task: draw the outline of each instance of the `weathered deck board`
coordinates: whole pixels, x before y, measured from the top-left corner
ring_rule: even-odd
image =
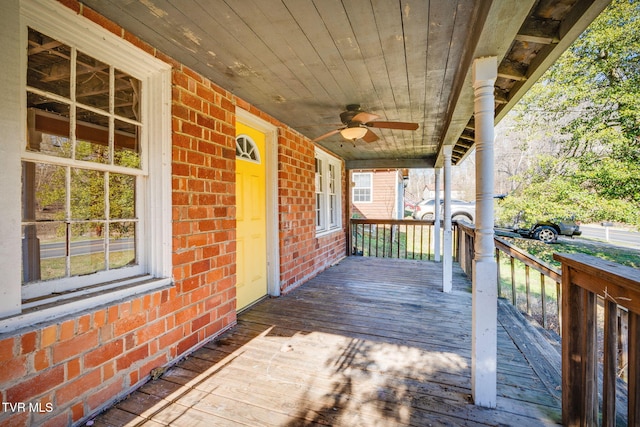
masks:
[[[512,425],[526,426],[553,425],[560,421],[560,406],[553,376],[559,366],[544,368],[545,359],[533,347],[517,340],[536,336],[533,331],[522,332],[523,323],[510,320],[508,311],[501,311],[498,335],[498,408],[494,410],[476,407],[470,403],[471,302],[470,283],[458,269],[454,274],[454,292],[444,295],[439,289],[440,263],[350,257],[286,296],[263,301],[239,316],[238,325],[217,340],[209,343],[156,380],[148,383],[130,397],[96,419],[94,426],[121,425],[129,419],[132,425],[158,426],[229,425],[302,426],[325,425],[339,426]],[[535,363],[533,368],[525,355]]]

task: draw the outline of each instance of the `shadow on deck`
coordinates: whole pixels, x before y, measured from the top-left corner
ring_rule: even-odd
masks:
[[[320,425],[343,426],[517,425],[522,426],[553,425],[560,422],[559,357],[545,340],[506,304],[499,304],[498,355],[498,408],[493,410],[477,407],[470,403],[471,347],[471,283],[457,267],[454,271],[454,290],[450,295],[440,292],[441,263],[349,257],[283,298],[265,300],[240,315],[236,327],[202,348],[94,420],[94,425],[197,426],[232,425],[307,426]]]

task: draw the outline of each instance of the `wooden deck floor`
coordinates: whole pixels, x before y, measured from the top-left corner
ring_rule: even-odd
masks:
[[[147,426],[327,426],[415,426],[508,425],[525,426],[554,425],[560,422],[560,411],[558,366],[548,366],[527,337],[533,333],[501,303],[499,322],[498,408],[493,410],[477,407],[470,403],[471,302],[470,283],[459,269],[454,271],[454,292],[446,295],[439,291],[440,263],[349,257],[288,295],[280,298],[265,300],[239,316],[238,325],[217,340],[210,343],[94,420],[94,426],[142,425]]]

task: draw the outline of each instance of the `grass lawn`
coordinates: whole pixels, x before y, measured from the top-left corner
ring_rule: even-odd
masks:
[[[512,244],[522,249],[551,266],[560,269],[560,263],[553,259],[553,253],[583,253],[635,268],[640,268],[640,251],[628,248],[623,248],[599,242],[582,239],[562,239],[554,244],[546,244],[539,241],[521,238],[503,238]],[[557,285],[554,280],[547,278],[542,279],[539,273],[531,269],[529,273],[530,293],[528,311],[527,309],[525,265],[516,260],[514,264],[514,277],[516,292],[516,304],[521,311],[528,312],[542,325],[542,286],[543,282],[546,295],[546,328],[558,331],[558,324]],[[500,260],[500,274],[501,296],[512,301],[511,259],[502,253]]]
[[[615,262],[635,268],[640,268],[640,251],[629,248],[619,247],[600,242],[583,239],[560,239],[556,244],[546,244],[536,240],[513,238],[504,238],[511,243],[548,263],[556,268],[560,268],[560,264],[553,259],[553,253],[565,253],[569,254],[578,253],[582,253],[595,256],[606,260]]]

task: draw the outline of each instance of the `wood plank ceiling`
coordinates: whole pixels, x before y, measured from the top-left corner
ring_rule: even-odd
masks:
[[[500,62],[500,77],[496,83],[497,119],[502,117],[552,62],[606,5],[608,0],[190,0],[83,0],[84,4],[110,19],[148,43],[312,139],[343,125],[339,116],[347,104],[360,104],[363,110],[380,116],[380,120],[414,122],[420,125],[417,131],[374,129],[380,138],[374,142],[344,140],[338,133],[318,143],[347,161],[347,167],[432,167],[442,161],[440,155],[443,145],[454,145],[454,163],[463,161],[474,145],[473,104],[469,71],[473,58],[483,55],[497,55]]]

